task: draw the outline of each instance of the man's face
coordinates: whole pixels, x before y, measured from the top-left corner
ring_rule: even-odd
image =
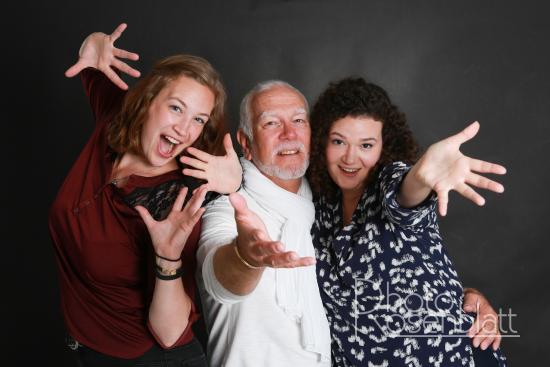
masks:
[[[305,102],[301,96],[293,90],[284,86],[277,86],[260,93],[255,97],[252,103],[253,135],[253,142],[246,158],[251,159],[262,173],[273,179],[290,180],[301,178],[305,173],[309,164],[310,138],[311,132]]]

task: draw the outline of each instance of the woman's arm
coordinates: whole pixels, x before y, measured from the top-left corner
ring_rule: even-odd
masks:
[[[449,191],[454,190],[466,198],[481,206],[486,202],[471,186],[488,190],[499,193],[504,192],[504,187],[499,183],[487,178],[477,173],[505,174],[506,170],[503,166],[488,162],[468,157],[461,153],[459,149],[461,145],[475,136],[479,129],[479,122],[474,122],[459,133],[431,145],[423,156],[412,168],[404,179],[397,197],[399,204],[408,208],[413,207],[423,202],[428,196],[432,190],[437,193],[439,212],[442,216],[446,215]]]
[[[155,221],[144,207],[138,206],[136,208],[146,225],[150,234],[156,256],[157,277],[149,310],[149,325],[160,343],[166,348],[170,347],[178,341],[188,325],[189,317],[192,307],[192,301],[185,291],[180,276],[172,279],[162,279],[164,275],[168,275],[181,269],[182,263],[180,259],[183,249],[194,227],[204,212],[204,208],[201,208],[206,192],[205,188],[199,188],[185,206],[183,205],[187,192],[187,188],[183,188],[180,192],[173,205],[171,212],[164,221]]]

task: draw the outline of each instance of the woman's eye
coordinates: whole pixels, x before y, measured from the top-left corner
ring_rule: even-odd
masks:
[[[365,149],[369,149],[373,147],[373,145],[369,143],[364,143],[363,145],[362,143],[362,148]]]
[[[175,105],[170,105],[170,109],[171,109],[176,112],[181,113],[182,111],[182,110],[179,106]]]
[[[307,122],[303,119],[295,119],[294,122],[298,123],[302,124],[300,123],[304,123]]]
[[[195,121],[196,121],[200,123],[201,124],[206,124],[206,122],[203,118],[197,117],[196,116]]]
[[[342,145],[343,143],[343,141],[339,139],[332,139],[331,142],[332,144],[337,145]]]
[[[275,121],[269,121],[265,123],[265,125],[270,127],[278,125],[277,124],[277,122]]]

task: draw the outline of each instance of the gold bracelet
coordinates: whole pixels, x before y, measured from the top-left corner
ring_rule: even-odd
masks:
[[[252,265],[248,262],[240,255],[236,241],[235,239],[234,247],[233,245],[234,249],[236,255],[243,264],[247,267],[255,270],[261,269],[264,268],[260,266],[256,266]]]

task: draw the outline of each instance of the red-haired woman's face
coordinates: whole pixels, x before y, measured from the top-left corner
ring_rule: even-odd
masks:
[[[382,123],[369,117],[365,116],[355,117],[347,116],[334,122],[330,128],[325,152],[328,172],[332,179],[343,192],[353,192],[357,193],[363,191],[369,174],[380,158],[382,150]]]
[[[169,163],[176,164],[174,157],[178,156],[183,150],[193,144],[200,135],[212,112],[215,101],[215,96],[209,88],[186,76],[182,76],[167,84],[154,99],[149,107],[147,119],[144,124],[141,135],[141,147],[146,162],[153,167],[159,167]]]

